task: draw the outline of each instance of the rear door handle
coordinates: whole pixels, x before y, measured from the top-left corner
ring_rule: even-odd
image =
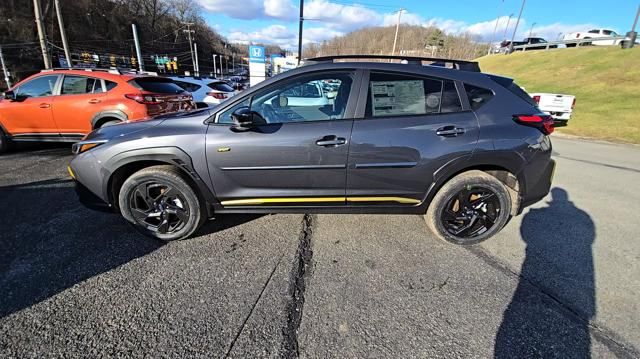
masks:
[[[51,106],[50,104],[46,103],[42,103],[38,106],[41,108],[50,108]]]
[[[439,136],[448,137],[455,137],[457,136],[465,133],[465,129],[453,126],[446,126],[436,130],[436,134]]]
[[[92,99],[88,101],[88,103],[93,104],[97,104],[101,102],[101,100],[97,99]]]
[[[320,146],[329,147],[333,147],[346,144],[346,139],[344,138],[338,137],[334,135],[328,135],[316,141],[316,145]]]

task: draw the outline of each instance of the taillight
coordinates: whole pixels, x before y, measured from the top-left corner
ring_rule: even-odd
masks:
[[[574,98],[572,104],[571,108],[574,109],[576,104],[576,98]]]
[[[547,135],[550,135],[554,130],[554,121],[552,116],[546,115],[514,115],[514,121],[522,125],[538,128],[542,132]]]
[[[535,96],[533,96],[533,101],[537,104],[541,103],[540,102],[541,96],[537,95]]]
[[[222,100],[227,98],[227,94],[226,93],[216,92],[210,92],[206,94],[209,96],[215,97],[214,98]]]
[[[159,104],[165,102],[162,98],[160,98],[153,94],[126,94],[125,97],[127,98],[135,101],[142,104]]]

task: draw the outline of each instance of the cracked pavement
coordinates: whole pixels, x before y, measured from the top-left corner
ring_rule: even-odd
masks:
[[[639,277],[640,246],[634,241],[640,198],[628,190],[640,174],[639,147],[601,144],[554,138],[558,167],[553,195],[510,223],[495,239],[471,248],[453,246],[433,239],[419,216],[347,215],[303,215],[225,216],[207,224],[194,239],[166,245],[137,235],[119,216],[85,209],[79,204],[64,168],[70,157],[67,145],[31,145],[0,157],[0,310],[0,357],[84,357],[88,356],[352,358],[361,357],[639,357],[640,338]]]

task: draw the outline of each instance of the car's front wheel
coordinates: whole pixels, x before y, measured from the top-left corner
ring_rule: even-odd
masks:
[[[463,245],[470,245],[479,243],[490,238],[502,229],[510,219],[512,202],[509,191],[505,185],[496,178],[482,171],[473,170],[459,174],[444,184],[434,197],[425,216],[425,220],[428,226],[437,237],[451,243]]]
[[[119,193],[119,206],[122,214],[137,230],[146,235],[165,241],[185,239],[194,233],[201,225],[205,218],[202,203],[193,189],[175,167],[162,165],[145,168],[133,174],[124,182]]]

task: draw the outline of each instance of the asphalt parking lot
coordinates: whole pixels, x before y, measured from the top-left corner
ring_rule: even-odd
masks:
[[[194,239],[164,245],[136,234],[119,215],[92,211],[79,204],[65,169],[71,154],[67,145],[31,145],[0,157],[0,357],[148,356],[153,357],[300,357],[310,358],[393,357],[640,357],[640,245],[636,239],[640,208],[640,195],[636,189],[640,175],[640,147],[594,143],[554,137],[555,157],[558,164],[552,195],[509,223],[499,236],[482,245],[465,249],[434,240],[418,216],[308,215],[224,216],[206,225]]]

